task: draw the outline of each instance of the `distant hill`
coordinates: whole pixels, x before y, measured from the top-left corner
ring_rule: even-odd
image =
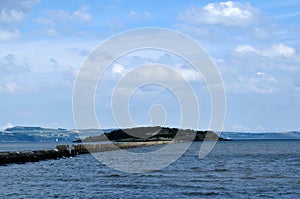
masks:
[[[169,141],[173,140],[176,136],[176,140],[179,141],[191,140],[198,141],[203,141],[206,136],[208,140],[226,140],[220,137],[215,133],[211,131],[198,131],[187,129],[183,130],[183,129],[154,126],[156,127],[140,127],[124,129],[120,129],[105,133],[101,135],[88,137],[86,139],[78,140],[76,142],[94,142],[105,141],[107,138],[112,141],[123,142],[133,142],[156,141]],[[180,131],[180,137],[175,135]]]
[[[221,135],[222,137],[234,140],[240,140],[259,139],[300,139],[300,132],[296,131],[292,131],[288,132],[281,132],[275,133],[277,132],[256,133],[252,133],[236,132],[222,132]]]
[[[8,128],[3,131],[0,131],[0,142],[5,142],[32,141],[36,141],[40,142],[45,141],[71,141],[78,140],[79,138],[102,134],[105,132],[111,131],[113,129],[108,129],[104,130],[96,129],[73,130],[69,130],[62,128],[55,129],[49,128],[37,127],[33,127],[17,126],[16,127]]]
[[[81,138],[85,141],[103,140],[103,132],[107,136],[112,140],[119,141],[142,141],[146,139],[151,140],[169,140],[174,138],[176,134],[179,129],[175,128],[161,127],[140,127],[129,129],[125,129],[126,132],[129,132],[129,135],[125,133],[119,129],[92,129],[70,130],[62,128],[53,129],[51,128],[36,127],[16,126],[17,127],[8,128],[3,131],[0,131],[0,142],[4,142],[33,141],[40,141],[38,142],[47,141],[77,141]],[[258,133],[232,132],[222,132],[220,137],[234,140],[265,139],[300,139],[300,132],[296,131],[291,131],[289,132],[284,132],[278,133],[274,132]],[[184,131],[187,137],[191,133],[196,133],[196,137],[195,140],[203,140],[205,134],[209,133],[215,140],[217,135],[211,131],[196,131],[188,129]],[[159,128],[161,130],[158,132]]]

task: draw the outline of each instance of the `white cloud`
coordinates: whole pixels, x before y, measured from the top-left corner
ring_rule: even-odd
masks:
[[[15,55],[11,54],[8,54],[6,55],[0,59],[0,77],[6,76],[12,74],[26,73],[29,72],[29,68],[25,62],[21,62],[20,60],[16,59]]]
[[[128,93],[134,90],[137,85],[140,86],[143,84],[137,84],[137,82],[146,82],[147,85],[152,85],[158,83],[164,85],[168,88],[172,88],[181,93],[185,93],[188,85],[193,81],[197,80],[201,77],[192,70],[180,68],[175,69],[171,67],[152,64],[135,68],[132,70],[128,69],[124,69],[123,65],[115,64],[112,69],[113,74],[122,74],[122,78],[117,79],[123,82],[117,87],[116,91],[119,96],[123,96],[124,93]],[[143,89],[139,90],[144,94],[146,93],[151,95],[160,93],[163,89],[157,86],[152,89]],[[112,80],[110,76],[109,81]],[[107,87],[112,85],[107,85]]]
[[[64,72],[63,73],[63,78],[65,82],[71,86],[73,86],[73,84],[76,78],[79,71],[79,69],[74,68],[70,67],[69,69]]]
[[[33,20],[39,24],[47,26],[54,26],[55,25],[54,21],[48,18],[36,17],[38,18],[36,18]]]
[[[30,67],[30,71],[34,73],[40,72],[44,73],[45,72],[57,71],[53,66],[53,62],[48,61],[52,58],[55,58],[55,62],[59,63],[58,71],[67,70],[71,66],[78,68],[82,63],[87,53],[91,49],[96,45],[98,41],[84,40],[76,39],[78,40],[58,39],[56,40],[43,40],[23,42],[17,42],[3,43],[0,48],[0,55],[4,56],[0,59],[0,65],[1,63],[0,72],[5,70],[7,73],[9,69],[23,69],[26,65]],[[14,58],[8,60],[6,56],[11,54]],[[14,59],[14,66],[9,63]],[[3,67],[4,64],[7,67]]]
[[[135,11],[136,10],[132,10],[129,12],[129,16],[133,18],[137,18],[147,20],[145,19],[149,19],[151,17],[151,13],[149,11],[145,10],[143,13]]]
[[[1,82],[0,85],[0,93],[13,94],[31,93],[37,92],[38,88],[37,84],[35,84],[24,82],[9,81],[7,82]]]
[[[176,72],[182,77],[186,79],[188,81],[196,81],[201,79],[201,77],[198,71],[196,70],[191,66],[187,65],[184,61],[179,59],[175,56],[170,54],[161,53],[156,57],[152,57],[151,59],[150,52],[148,55],[147,53],[143,55],[141,54],[132,56],[124,57],[121,59],[115,64],[113,64],[112,69],[112,74],[119,74],[123,75],[129,72],[130,72],[131,69],[141,65],[154,64],[158,63],[169,67]],[[159,68],[161,69],[157,69],[154,71],[149,71],[149,73],[154,73],[155,76],[159,76],[165,73],[166,70],[163,68]],[[166,79],[170,79],[173,82],[172,77],[166,77]]]
[[[253,90],[254,91],[258,93],[263,93],[261,94],[268,93],[272,93],[276,91],[277,90],[278,82],[275,77],[269,75],[263,72],[257,72],[250,80],[250,85]]]
[[[187,22],[192,24],[201,25],[213,25],[234,26],[242,26],[246,24],[250,23],[255,20],[259,12],[256,8],[252,7],[250,4],[246,4],[230,1],[226,1],[228,2],[211,3],[203,7],[194,7],[179,14],[178,19],[180,21]]]
[[[31,4],[37,2],[36,0],[13,1],[8,0],[1,0],[0,3],[0,41],[4,41],[11,40],[18,38],[21,34],[17,27],[16,29],[16,24],[22,22],[23,20],[30,11],[30,8]]]
[[[82,48],[72,48],[68,49],[68,51],[77,55],[83,56],[84,57],[88,55],[90,51],[86,49]]]
[[[112,68],[112,73],[115,74],[124,74],[125,70],[124,66],[120,64],[114,64]]]
[[[234,131],[246,132],[250,131],[250,128],[243,125],[238,124],[234,124],[233,126],[232,124],[231,130]]]
[[[107,26],[112,30],[120,29],[124,28],[124,25],[121,19],[117,18],[115,18],[111,20],[106,22],[105,25]]]
[[[60,35],[57,30],[56,30],[53,28],[47,28],[47,27],[43,29],[44,33],[47,35],[54,37],[58,37]]]
[[[77,10],[72,13],[72,17],[74,20],[78,20],[84,22],[90,22],[92,20],[92,16],[88,11],[87,12],[88,8],[84,6],[82,7],[78,10]]]
[[[24,18],[31,10],[30,8],[33,3],[36,3],[40,1],[38,0],[25,0],[19,1],[5,0],[1,0],[0,3],[0,23],[14,23],[22,21]]]
[[[51,26],[55,25],[57,23],[72,21],[81,22],[90,22],[92,19],[92,15],[87,11],[87,7],[81,7],[81,8],[72,12],[68,12],[62,9],[58,10],[49,10],[45,12],[47,16],[46,18],[40,17],[36,18],[35,21],[41,24]]]
[[[0,130],[4,130],[8,128],[12,128],[14,125],[11,123],[7,123],[7,124],[1,127]]]
[[[53,21],[54,21],[54,25],[56,23],[69,21],[86,22],[90,22],[92,19],[92,15],[88,12],[88,8],[84,6],[81,7],[81,8],[72,12],[68,12],[64,10],[60,9],[61,10],[50,10],[46,11],[47,17]],[[38,20],[38,22],[47,22],[49,26],[49,20],[46,20],[42,18],[37,18]]]
[[[196,81],[200,79],[200,75],[194,70],[181,67],[173,67],[157,65],[154,61],[151,65],[151,63],[139,65],[134,65],[129,64],[129,66],[118,63],[112,65],[110,71],[102,77],[105,81],[105,88],[110,94],[111,90],[107,88],[113,86],[122,79],[126,79],[126,81],[119,85],[118,92],[122,93],[123,92],[128,92],[128,90],[133,90],[137,82],[147,82],[151,84],[155,82],[160,83],[164,85],[171,85],[178,88],[177,90],[184,92],[183,86],[187,83],[191,83],[191,81]],[[147,89],[142,91],[147,93],[152,92],[158,93],[161,92],[161,88],[156,87],[150,91]]]
[[[253,46],[249,45],[241,45],[237,46],[234,50],[234,52],[239,53],[244,53],[244,52],[248,53],[252,52],[250,53],[257,53],[257,51]]]
[[[15,42],[3,43],[0,48],[0,68],[0,93],[12,94],[36,93],[44,90],[59,90],[59,89],[72,91],[72,84],[76,76],[77,71],[81,64],[84,60],[87,52],[98,42],[94,41],[85,41],[79,40],[73,41],[59,40],[43,41],[39,40],[34,42]]]
[[[138,13],[136,11],[132,10],[131,10],[129,14],[130,17],[137,17],[138,15]]]
[[[269,25],[265,24],[261,24],[261,27],[256,27],[251,29],[254,29],[252,30],[254,35],[256,39],[265,40],[266,40],[271,37],[272,37],[273,33],[274,34],[272,30],[273,29],[267,26]]]
[[[0,23],[13,23],[22,21],[25,16],[25,13],[23,11],[17,10],[11,9],[13,10],[2,9],[0,13]]]
[[[288,82],[283,75],[278,75],[278,72],[274,68],[269,69],[265,67],[258,65],[260,61],[256,58],[251,57],[248,59],[243,59],[245,58],[235,60],[230,63],[218,64],[221,73],[223,78],[227,93],[234,94],[241,93],[245,94],[247,93],[260,94],[264,94],[279,93],[283,91],[289,83]],[[253,60],[253,63],[249,60]],[[238,62],[241,60],[243,62]]]
[[[4,88],[7,92],[13,94],[17,93],[20,89],[19,85],[18,85],[14,82],[7,82],[9,83],[5,83]]]
[[[258,131],[265,131],[268,130],[264,127],[260,125],[259,125],[255,128],[257,132]]]
[[[10,31],[6,30],[1,30],[0,28],[0,41],[14,40],[15,39],[21,36],[21,34],[19,30],[14,30]]]
[[[173,69],[184,78],[189,81],[196,81],[201,79],[201,76],[200,75],[196,70],[183,68],[181,67],[176,67],[178,68]]]
[[[262,52],[263,55],[269,57],[274,57],[278,56],[287,57],[293,57],[291,56],[295,55],[296,50],[293,48],[283,44],[275,44],[277,45],[273,45],[270,49],[268,49],[264,52]]]
[[[241,45],[237,46],[234,50],[235,53],[241,54],[245,54],[252,53],[262,56],[271,58],[278,57],[284,57],[288,58],[293,56],[296,54],[296,50],[292,47],[288,46],[284,44],[280,43],[281,44],[275,44],[271,46],[264,48],[256,48],[250,45]]]
[[[74,26],[83,25],[92,21],[93,18],[91,13],[89,12],[88,11],[88,7],[84,6],[83,5],[80,9],[72,11],[73,12],[68,12],[62,9],[58,10],[48,10],[44,11],[45,16],[40,16],[34,19],[35,22],[41,25],[41,32],[42,32],[47,35],[56,37],[60,35],[60,29],[71,31],[72,31]]]

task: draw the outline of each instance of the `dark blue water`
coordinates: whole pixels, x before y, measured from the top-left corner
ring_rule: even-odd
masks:
[[[219,142],[211,153],[203,159],[198,159],[198,154],[201,143],[194,143],[182,157],[167,167],[161,170],[138,174],[125,173],[113,170],[99,162],[92,155],[83,155],[73,158],[47,161],[17,165],[17,164],[1,167],[0,179],[0,198],[176,198],[300,198],[300,141],[233,141],[231,142]],[[136,148],[137,153],[150,149]],[[153,146],[152,151],[158,146]]]
[[[64,145],[66,144],[70,145],[73,143],[69,142],[0,142],[0,152],[13,151],[25,151],[42,150],[53,149],[58,145]]]

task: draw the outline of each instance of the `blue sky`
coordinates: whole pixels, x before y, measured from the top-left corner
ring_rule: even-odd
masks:
[[[298,0],[276,1],[150,1],[124,1],[120,0],[100,1],[59,1],[29,0],[19,1],[1,0],[0,6],[0,127],[3,128],[14,125],[27,125],[53,127],[75,128],[72,112],[72,98],[73,84],[81,65],[90,52],[103,40],[113,35],[133,28],[154,27],[168,28],[182,32],[195,40],[204,48],[214,61],[222,77],[226,89],[227,107],[224,131],[251,131],[249,132],[300,130],[300,48],[300,4]],[[144,88],[142,94],[138,93],[132,97],[130,113],[138,125],[149,124],[148,109],[154,104],[162,104],[167,114],[166,125],[177,126],[179,119],[178,101],[166,90],[157,98],[159,88]],[[105,86],[99,86],[97,90],[104,89],[105,96],[97,96],[96,113],[104,128],[115,127],[109,103],[110,92],[117,80],[133,66],[149,61],[146,56],[154,52],[144,52],[126,57],[113,64],[107,74]],[[200,129],[207,129],[210,116],[209,94],[203,88],[203,83],[190,68],[174,57],[161,53],[152,57],[152,61],[178,66],[176,67],[198,92],[201,116]]]

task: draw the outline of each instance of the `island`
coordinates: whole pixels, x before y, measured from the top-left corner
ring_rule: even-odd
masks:
[[[120,129],[113,130],[100,135],[87,137],[88,138],[80,139],[73,142],[98,142],[110,140],[116,142],[144,142],[165,141],[195,141],[214,140],[218,140],[225,141],[229,140],[218,136],[215,132],[207,130],[205,131],[199,131],[188,129],[171,128],[167,127],[156,126],[152,127],[139,127]]]

